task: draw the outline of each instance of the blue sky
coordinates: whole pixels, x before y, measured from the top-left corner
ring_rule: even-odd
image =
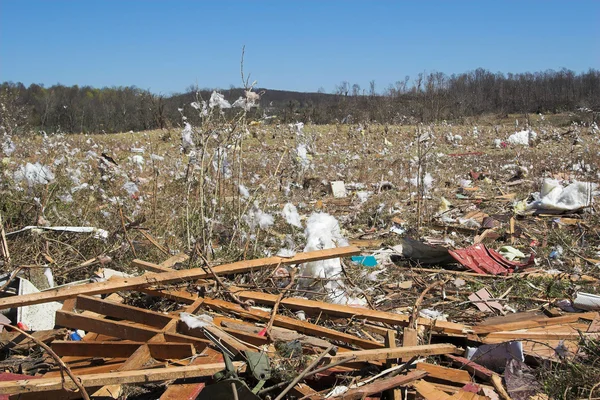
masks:
[[[343,80],[367,88],[370,80],[375,80],[378,91],[410,74],[412,79],[420,72],[440,71],[451,74],[482,67],[495,72],[518,72],[568,68],[578,72],[600,66],[600,1],[332,1],[201,1],[115,0],[59,1],[0,0],[0,81],[52,84],[106,86],[133,85],[165,94],[181,92],[196,82],[200,87],[218,87],[241,86],[239,64],[242,45],[246,46],[245,68],[262,88],[315,91],[322,87],[329,92]]]

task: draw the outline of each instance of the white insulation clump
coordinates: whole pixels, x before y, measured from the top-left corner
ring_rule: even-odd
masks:
[[[300,228],[302,227],[299,214],[298,213],[297,208],[291,203],[287,203],[284,207],[282,213],[287,223],[293,226]]]
[[[38,162],[34,164],[28,163],[24,166],[20,166],[18,170],[14,173],[14,177],[15,181],[26,181],[29,187],[33,186],[37,184],[47,184],[54,180],[55,177],[48,167],[44,166]]]
[[[542,185],[541,192],[532,194],[535,200],[527,205],[527,209],[571,211],[591,206],[595,188],[596,190],[597,184],[586,182],[573,182],[564,188],[557,180],[549,179],[545,179]]]
[[[206,314],[196,315],[198,316],[187,313],[183,312],[180,315],[180,320],[186,324],[190,329],[201,328],[212,325],[213,323],[213,318]]]
[[[338,221],[332,216],[326,213],[313,213],[307,220],[305,232],[307,242],[303,252],[306,252],[334,248],[348,245],[347,241],[342,235]],[[340,258],[330,259],[305,263],[300,266],[300,276],[309,277],[330,279],[341,278],[343,273]],[[325,290],[326,289],[332,302],[337,304],[360,305],[365,305],[364,300],[349,297],[342,282],[337,280],[323,281]],[[300,286],[306,287],[312,284],[313,280],[309,278],[300,279]]]
[[[511,144],[516,145],[528,145],[537,138],[537,133],[531,130],[523,130],[510,135],[507,141]]]

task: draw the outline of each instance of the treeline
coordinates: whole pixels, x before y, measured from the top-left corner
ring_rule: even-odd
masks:
[[[374,121],[399,124],[443,120],[454,120],[492,113],[503,115],[510,113],[555,113],[580,109],[600,112],[600,71],[594,69],[581,73],[566,70],[513,74],[493,73],[482,68],[466,73],[449,75],[439,72],[420,74],[414,79],[408,77],[378,92],[374,80],[366,88],[344,81],[337,85],[333,93],[304,93],[276,90],[256,89],[261,95],[260,106],[250,111],[252,118],[275,117],[267,120],[276,122],[351,123]],[[190,89],[187,93],[165,96],[135,87],[94,88],[89,86],[73,86],[55,85],[47,88],[36,83],[27,87],[20,83],[5,82],[0,85],[0,124],[9,130],[29,129],[67,133],[86,132],[90,133],[134,131],[171,127],[181,125],[183,113],[193,124],[199,119],[198,112],[189,104],[196,100],[197,91]],[[244,94],[240,88],[220,91],[232,103]],[[197,93],[206,101],[210,96],[211,90],[201,90]]]

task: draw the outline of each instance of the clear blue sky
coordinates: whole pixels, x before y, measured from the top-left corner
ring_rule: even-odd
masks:
[[[132,85],[162,93],[182,92],[194,82],[201,87],[219,87],[240,86],[239,60],[242,46],[246,45],[246,68],[263,88],[314,91],[322,87],[329,92],[343,80],[367,88],[370,80],[375,80],[378,91],[408,75],[414,78],[420,72],[440,71],[450,74],[482,67],[495,72],[518,72],[568,68],[577,72],[600,67],[600,1],[344,1],[187,1],[125,1],[58,1],[0,0],[0,81],[52,84],[106,86]]]

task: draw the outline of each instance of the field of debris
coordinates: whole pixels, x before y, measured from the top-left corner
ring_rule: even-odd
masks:
[[[559,399],[600,398],[600,228],[596,199],[600,177],[600,130],[594,122],[569,122],[569,116],[519,115],[483,118],[458,125],[449,123],[404,126],[280,124],[248,120],[243,113],[230,120],[216,112],[197,127],[187,124],[168,130],[99,135],[44,133],[0,136],[0,324],[1,362],[0,396],[7,398],[254,399]]]

